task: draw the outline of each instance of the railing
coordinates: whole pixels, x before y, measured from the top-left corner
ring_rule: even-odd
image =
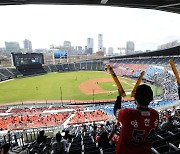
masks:
[[[6,143],[10,143],[11,145],[24,146],[35,141],[37,138],[38,134],[40,130],[44,130],[45,131],[45,135],[49,137],[54,137],[55,135],[58,131],[62,131],[64,129],[63,125],[59,125],[61,126],[44,127],[39,128],[35,128],[23,130],[8,131],[7,134],[4,135],[0,137],[0,143],[2,144]]]

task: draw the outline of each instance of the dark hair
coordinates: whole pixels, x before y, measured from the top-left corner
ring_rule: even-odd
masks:
[[[4,149],[4,154],[7,154],[10,148],[10,144],[8,143],[5,144],[1,146],[3,147],[0,148]]]
[[[141,84],[143,85],[139,85],[136,90],[135,96],[135,100],[141,105],[143,105],[148,106],[149,104],[153,99],[153,92],[150,86],[146,85],[147,84]]]
[[[45,130],[41,130],[39,133],[40,135],[44,135],[45,132],[43,131]]]
[[[105,132],[101,133],[98,143],[98,146],[103,148],[107,148],[109,146],[109,142],[108,133],[106,132]]]
[[[69,134],[69,130],[65,130],[65,134]]]
[[[58,132],[56,135],[56,140],[57,142],[61,141],[62,137],[62,135]]]

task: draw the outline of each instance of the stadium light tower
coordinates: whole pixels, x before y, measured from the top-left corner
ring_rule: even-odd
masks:
[[[55,63],[54,52],[55,46],[54,45],[50,45],[50,49],[54,50],[52,51],[53,57],[53,65],[55,65]]]
[[[125,47],[119,47],[116,49],[120,51],[120,53],[118,54],[122,55],[123,54],[122,51],[123,49],[123,53],[126,49]]]

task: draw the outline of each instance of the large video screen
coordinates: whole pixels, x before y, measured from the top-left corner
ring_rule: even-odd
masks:
[[[44,58],[42,53],[28,53],[24,54],[20,53],[12,53],[12,55],[14,66],[18,66],[29,65],[35,65],[42,64],[40,65],[44,64]]]
[[[57,59],[61,59],[59,58],[66,59],[67,57],[67,51],[61,50],[54,50],[54,58]]]

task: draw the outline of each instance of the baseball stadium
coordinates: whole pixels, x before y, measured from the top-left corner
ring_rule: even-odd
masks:
[[[146,85],[150,86],[153,92],[153,100],[149,102],[149,107],[158,112],[159,118],[159,123],[155,134],[149,136],[151,144],[150,148],[150,153],[155,154],[180,154],[180,87],[179,89],[180,81],[179,75],[180,69],[180,46],[177,46],[160,50],[124,55],[104,57],[100,57],[96,56],[90,59],[86,58],[82,60],[72,62],[67,60],[68,56],[63,59],[61,63],[55,57],[60,49],[53,47],[51,53],[53,56],[53,62],[49,64],[45,62],[45,54],[35,52],[29,53],[11,52],[12,67],[0,67],[0,153],[15,154],[112,154],[117,153],[116,148],[124,126],[116,118],[114,111],[118,94],[122,97],[120,109],[125,110],[129,108],[135,110],[137,105],[135,98],[136,89],[140,85]],[[142,146],[145,145],[138,142],[145,141],[142,137],[143,133],[139,133],[132,137]],[[149,5],[144,5],[144,9],[153,2],[155,10],[158,5],[153,1],[145,1]],[[167,7],[168,11],[179,11],[179,8],[170,7]],[[66,144],[64,151],[55,151],[64,144]],[[168,127],[163,124],[170,120],[172,125]],[[102,135],[106,134],[106,138],[100,139]],[[145,2],[143,0],[142,4],[138,4],[141,8]],[[166,4],[164,0],[164,5],[171,5],[170,1]],[[135,129],[137,124],[131,122]],[[60,141],[58,142],[58,135],[60,135]],[[144,151],[144,154],[148,153],[149,151]],[[134,147],[139,147],[135,143]],[[7,148],[9,152],[5,152]],[[119,6],[120,4],[113,3]],[[107,143],[105,144],[107,137]]]

